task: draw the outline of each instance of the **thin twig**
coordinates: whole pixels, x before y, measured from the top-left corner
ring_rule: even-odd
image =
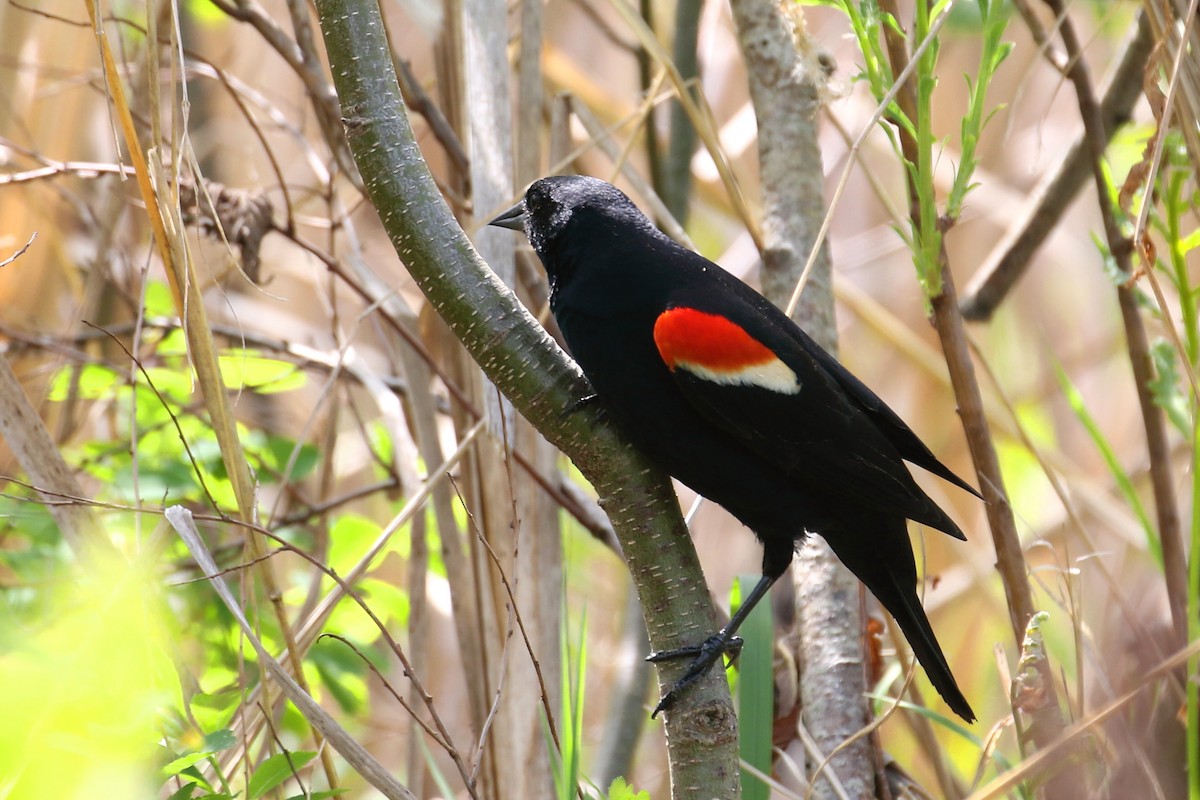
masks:
[[[325,142],[348,179],[361,191],[362,183],[349,152],[342,129],[341,115],[337,95],[326,78],[320,60],[315,54],[311,37],[307,40],[308,48],[301,46],[306,42],[300,37],[293,40],[256,0],[213,0],[214,5],[235,20],[249,24],[271,48],[275,51],[302,82],[317,117]]]
[[[438,713],[432,696],[425,688],[399,644],[391,634],[387,626],[355,589],[349,585],[349,581],[302,549],[294,546],[282,537],[263,527],[234,520],[227,521],[252,530],[274,541],[283,548],[302,558],[335,582],[343,595],[353,600],[375,625],[387,646],[399,660],[405,675],[415,686],[438,731],[440,744],[446,745],[446,751],[458,768],[466,789],[474,800],[479,800],[473,783],[469,778],[457,749],[453,744],[453,739]],[[205,519],[204,515],[195,515],[195,519]]]
[[[326,638],[337,640],[351,649],[379,680],[381,684],[397,702],[434,742],[447,751],[452,750],[452,745],[441,737],[440,733],[418,716],[416,712],[398,692],[392,685],[390,680],[379,671],[372,659],[368,657],[351,641],[346,637],[339,634],[326,632],[317,637],[317,641]]]
[[[27,252],[37,237],[37,232],[35,231],[30,237],[27,242],[12,255],[0,262],[0,268],[7,266],[17,260]]]
[[[556,751],[561,755],[562,747],[553,710],[549,702],[549,694],[539,659],[534,651],[532,642],[519,610],[514,592],[497,554],[476,525],[475,530],[476,538],[483,546],[497,571],[508,598],[510,607],[513,614],[539,685],[540,699],[545,713],[549,731]],[[461,492],[458,497],[463,500]]]
[[[337,749],[365,779],[387,797],[405,800],[416,800],[415,796],[378,763],[357,740],[349,735],[271,655],[256,635],[252,626],[223,580],[218,577],[211,580],[211,584],[238,624],[243,634],[253,647],[264,670],[270,673],[280,688],[301,712],[307,722]],[[174,506],[163,512],[184,541],[196,561],[206,573],[211,574],[218,571],[188,510],[179,506]],[[388,636],[385,628],[382,635]]]

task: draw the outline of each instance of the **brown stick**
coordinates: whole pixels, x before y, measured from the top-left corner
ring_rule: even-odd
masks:
[[[943,238],[938,255],[942,286],[940,294],[930,298],[933,322],[942,347],[967,441],[986,506],[986,511],[1015,639],[1019,647],[1024,640],[1026,627],[1035,610],[1023,552],[1005,487],[969,348]],[[1036,708],[1027,709],[1033,720],[1026,731],[1038,750],[1051,746],[1064,728],[1052,673],[1043,657],[1036,662],[1044,694]],[[1076,768],[1064,761],[1064,769],[1047,780],[1046,793],[1047,797],[1067,797],[1086,784]],[[907,42],[899,31],[885,26],[889,58],[897,75],[908,63]],[[912,164],[917,164],[918,144],[905,126],[896,125],[905,158]],[[911,80],[897,96],[897,101],[910,120],[917,120],[915,92]],[[919,225],[920,201],[916,185],[909,181],[910,211],[915,227]],[[880,3],[895,15],[896,9],[893,0]]]
[[[1118,298],[1126,335],[1126,344],[1133,372],[1147,440],[1150,473],[1163,556],[1165,581],[1178,648],[1186,643],[1187,572],[1181,527],[1170,462],[1170,451],[1164,414],[1154,401],[1149,385],[1155,375],[1147,335],[1131,284],[1118,287]],[[1102,168],[1106,140],[1103,113],[1094,93],[1087,63],[1082,57],[1082,45],[1061,0],[1044,0],[1061,21],[1059,32],[1067,52],[1069,67],[1067,76],[1074,86],[1090,152],[1090,158],[1108,249],[1122,273],[1132,276],[1131,245],[1121,232],[1112,204],[1108,201],[1107,182]]]

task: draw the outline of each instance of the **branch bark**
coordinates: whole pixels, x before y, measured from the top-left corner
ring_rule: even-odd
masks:
[[[565,416],[561,413],[587,391],[581,374],[477,254],[445,204],[422,157],[405,114],[376,6],[347,0],[318,0],[317,6],[350,148],[371,199],[398,254],[435,311],[444,319],[493,382],[548,439],[570,457],[597,490],[619,536],[646,613],[651,645],[660,650],[700,640],[714,628],[712,605],[667,476],[645,463],[602,418],[587,409]],[[737,797],[736,725],[724,674],[717,670],[693,687],[667,717],[666,728],[674,797],[701,796]],[[687,666],[680,663],[659,672],[663,691]]]

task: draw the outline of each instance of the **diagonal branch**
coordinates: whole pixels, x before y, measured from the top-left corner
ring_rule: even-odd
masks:
[[[611,427],[589,410],[563,416],[562,411],[586,393],[582,376],[477,254],[443,200],[417,147],[398,89],[376,4],[343,0],[318,0],[317,7],[351,152],[382,223],[417,285],[490,379],[545,436],[571,458],[597,490],[619,536],[646,613],[651,644],[658,649],[676,647],[708,633],[713,623],[712,607],[670,483],[632,451]],[[715,670],[693,689],[667,719],[667,738],[675,796],[687,796],[700,786],[713,796],[734,797],[737,793],[736,726],[724,674]],[[665,688],[687,665],[677,665],[659,673]]]
[[[1022,211],[1019,221],[1011,225],[965,290],[961,305],[964,318],[973,321],[988,320],[1027,269],[1034,254],[1054,229],[1090,174],[1091,151],[1085,133],[1070,148],[1057,167],[1033,191],[1031,200]],[[1139,16],[1135,32],[1126,45],[1121,62],[1113,73],[1100,105],[1106,141],[1118,127],[1128,119],[1134,105],[1142,95],[1141,80],[1153,43],[1149,24],[1144,13]]]

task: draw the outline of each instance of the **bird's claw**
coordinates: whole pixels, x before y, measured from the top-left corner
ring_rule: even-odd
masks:
[[[717,633],[702,642],[673,649],[653,652],[645,657],[645,662],[656,663],[688,657],[693,657],[712,654],[708,659],[710,666],[715,660],[715,656],[728,653],[736,658],[745,643],[741,636],[732,636],[725,640],[722,634]]]
[[[719,631],[701,643],[663,651],[656,651],[647,656],[645,660],[652,663],[659,663],[680,658],[693,657],[692,662],[684,673],[661,699],[651,714],[652,719],[673,705],[684,690],[705,675],[723,655],[730,655],[730,665],[738,657],[745,641],[739,636],[727,636]]]

